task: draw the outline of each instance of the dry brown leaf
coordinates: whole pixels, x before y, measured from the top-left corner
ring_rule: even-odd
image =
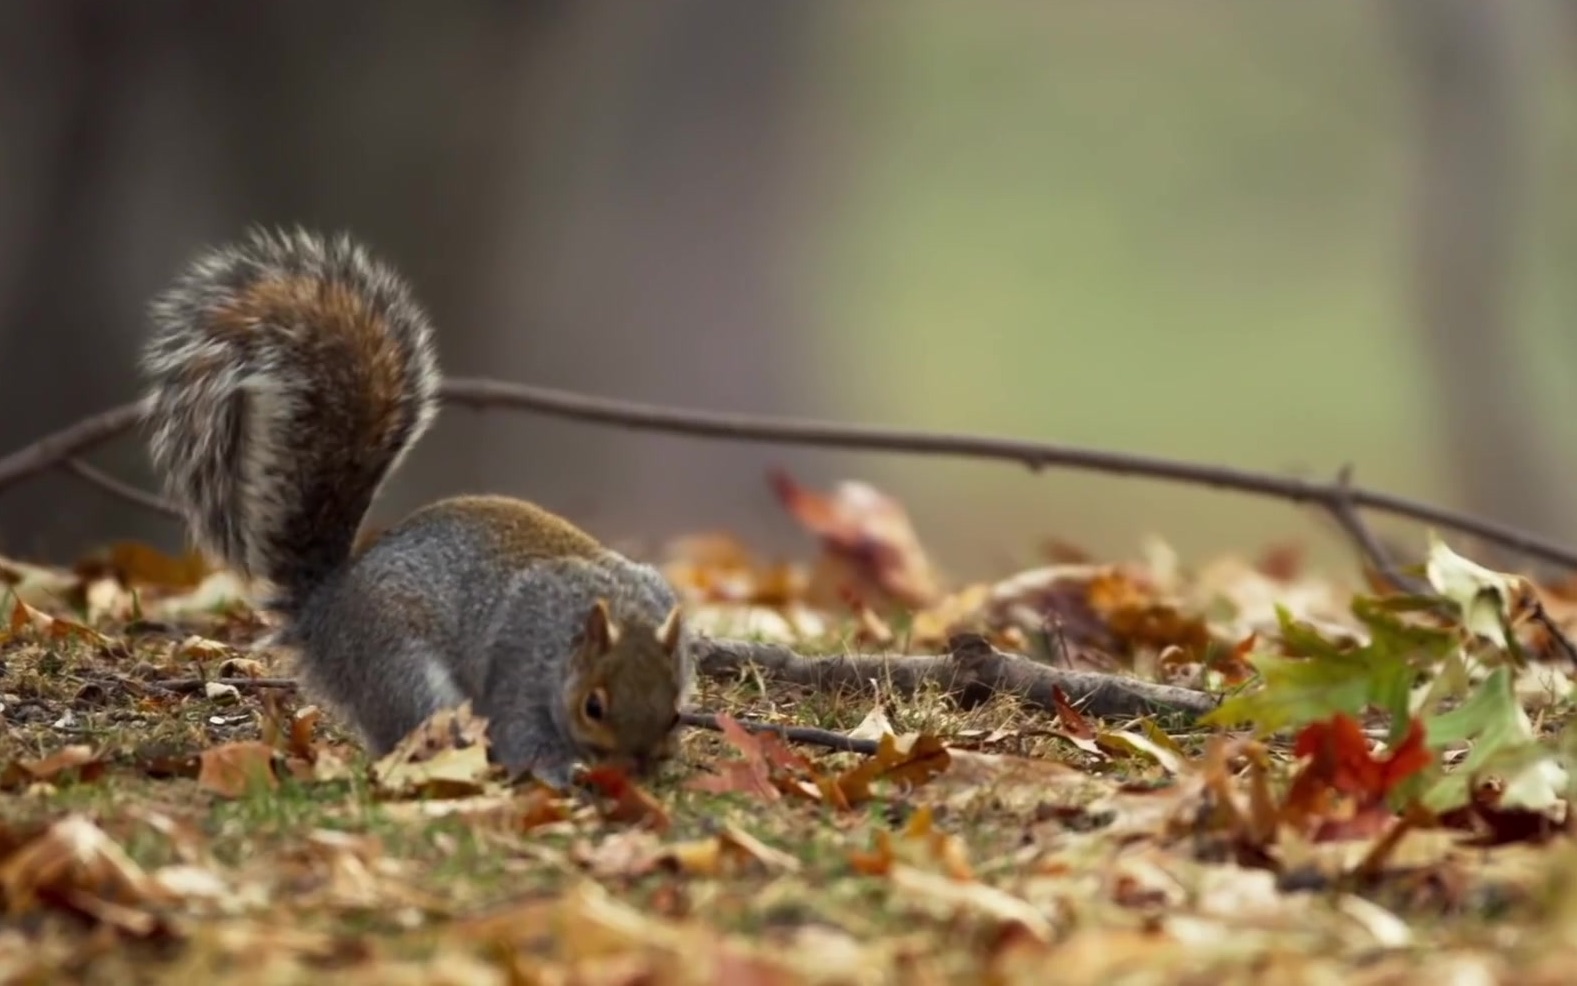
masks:
[[[648,827],[658,832],[666,831],[671,826],[671,819],[665,807],[648,791],[622,770],[609,766],[597,766],[583,772],[580,779],[582,783],[600,792],[607,800],[603,809],[603,817],[609,821]]]
[[[851,591],[847,591],[842,594],[855,619],[855,624],[851,642],[854,646],[864,648],[886,648],[892,645],[896,638],[890,626],[855,593]]]
[[[785,472],[775,471],[768,478],[784,507],[805,528],[820,539],[828,557],[853,582],[852,587],[861,594],[878,593],[911,610],[932,605],[942,596],[938,580],[902,505],[865,482],[841,482],[827,495],[802,487]],[[838,593],[849,583],[839,578],[833,592]]]
[[[136,596],[115,578],[103,578],[87,582],[82,589],[83,603],[86,617],[91,624],[110,619],[127,619],[134,613],[136,606]]]
[[[292,755],[313,761],[319,751],[313,742],[314,731],[322,716],[322,710],[313,704],[298,709],[291,718],[287,739],[287,751]]]
[[[119,845],[88,818],[74,813],[50,825],[0,862],[0,884],[11,915],[23,915],[47,906],[64,906],[125,933],[141,937],[160,931],[163,923],[149,910],[173,899],[138,866]]]
[[[179,590],[189,590],[199,585],[212,569],[199,551],[189,551],[178,557],[167,555],[148,545],[137,542],[119,542],[109,546],[106,562],[121,580],[130,585],[155,587]]]
[[[582,842],[571,847],[570,858],[599,879],[642,877],[655,870],[667,850],[662,845],[659,835],[653,830],[642,828],[632,828],[612,833],[593,845]]]
[[[947,594],[930,606],[913,613],[906,635],[909,645],[919,652],[943,649],[951,637],[960,632],[977,632],[988,635],[988,606],[992,600],[993,587],[986,583],[977,583]]]
[[[808,575],[802,567],[786,563],[760,564],[736,537],[725,533],[681,538],[669,545],[663,571],[675,588],[694,602],[723,602],[767,608],[780,607],[803,600],[808,583]]]
[[[665,921],[657,920],[614,898],[593,882],[581,882],[563,894],[559,917],[557,941],[569,961],[622,954],[634,950],[682,951],[687,939],[680,929]]]
[[[175,657],[196,662],[227,661],[236,659],[233,647],[219,641],[194,634],[185,637],[175,649]]]
[[[921,735],[903,743],[890,734],[883,734],[876,754],[835,778],[823,778],[819,782],[826,798],[834,804],[852,806],[864,803],[872,798],[875,785],[886,782],[908,789],[921,786],[948,769],[951,755],[941,739],[931,735]]]
[[[802,866],[797,858],[767,845],[736,826],[729,824],[716,836],[671,844],[662,848],[653,861],[654,865],[665,865],[685,875],[712,878],[734,875],[752,866],[783,872],[798,872]]]
[[[91,783],[100,779],[108,766],[92,747],[84,744],[73,744],[61,748],[43,758],[36,760],[15,759],[0,771],[0,790],[11,790],[41,782],[54,782],[69,777],[77,782]]]
[[[1188,955],[1188,944],[1160,930],[1092,927],[1075,931],[1070,937],[1052,944],[1027,932],[1006,936],[989,960],[989,981],[1000,986],[1039,986],[1047,982],[1047,968],[1056,967],[1059,986],[1097,986],[1133,980],[1143,981],[1147,970],[1177,970]]]
[[[716,717],[724,738],[745,756],[743,760],[726,761],[712,765],[714,773],[697,776],[686,782],[687,789],[718,793],[748,793],[767,802],[777,802],[786,793],[801,797],[818,798],[824,796],[817,785],[820,781],[808,760],[790,748],[782,738],[770,732],[751,733],[731,716],[721,712]]]
[[[1198,658],[1206,652],[1213,638],[1203,618],[1183,612],[1175,602],[1160,597],[1152,587],[1138,580],[1129,572],[1119,569],[1109,569],[1093,579],[1088,588],[1088,601],[1115,635],[1128,646],[1160,651],[1175,646]]]
[[[227,798],[236,798],[244,796],[259,786],[271,790],[278,787],[279,779],[275,771],[276,752],[270,745],[257,741],[241,741],[206,749],[200,755],[200,765],[197,783],[199,788]]]
[[[874,833],[874,848],[868,852],[850,853],[850,863],[854,871],[868,875],[886,875],[902,864],[940,872],[950,878],[962,880],[972,879],[973,873],[967,858],[967,847],[958,836],[935,828],[933,813],[929,806],[923,806],[914,812],[905,826],[896,836],[882,828]]]
[[[484,793],[490,780],[496,780],[496,767],[489,762],[486,749],[475,745],[434,751],[420,760],[406,761],[394,760],[392,753],[373,765],[374,786],[382,796],[394,798],[465,798]]]
[[[102,647],[108,643],[107,638],[85,625],[60,617],[55,617],[22,601],[21,596],[14,596],[9,623],[9,638],[24,638],[31,634],[47,640],[77,639]]]
[[[970,915],[986,919],[998,925],[1014,925],[1043,942],[1051,940],[1055,930],[1051,921],[1039,910],[1021,898],[1000,889],[971,880],[958,879],[899,863],[887,874],[899,901],[905,906],[940,910],[944,913]]]
[[[393,798],[464,798],[482,794],[489,784],[501,779],[501,770],[488,759],[487,719],[473,713],[467,701],[459,707],[440,710],[419,726],[372,766],[372,777],[375,787],[382,796]]]
[[[1098,732],[1095,741],[1101,749],[1109,754],[1125,756],[1141,755],[1154,761],[1171,774],[1179,774],[1188,768],[1188,760],[1183,751],[1168,737],[1147,720],[1145,724],[1152,728],[1142,732],[1135,730],[1107,730]]]
[[[1114,652],[1120,644],[1103,617],[1091,605],[1089,598],[1090,586],[1094,580],[1116,570],[1111,566],[1060,564],[1028,570],[1000,580],[989,587],[985,611],[986,621],[991,627],[1040,634],[1051,634],[1071,651],[1093,650],[1099,652]]]
[[[875,699],[871,709],[857,726],[846,734],[851,738],[878,741],[884,736],[895,735],[895,731],[884,710],[882,698],[879,693]]]
[[[269,668],[261,661],[251,658],[236,656],[232,656],[222,662],[218,669],[220,677],[245,677],[254,678],[268,676]]]

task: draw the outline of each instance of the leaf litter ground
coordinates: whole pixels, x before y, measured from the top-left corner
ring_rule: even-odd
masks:
[[[329,712],[289,687],[253,687],[290,674],[288,657],[254,646],[268,630],[230,574],[121,544],[69,571],[0,561],[7,592],[0,614],[0,981],[477,983],[936,983],[1361,982],[1566,982],[1577,951],[1577,858],[1568,839],[1570,681],[1549,633],[1577,612],[1570,591],[1483,569],[1435,541],[1425,571],[1435,596],[1391,596],[1305,572],[1290,548],[1189,569],[1158,544],[1130,563],[1098,564],[1053,545],[1034,566],[991,584],[952,586],[932,567],[897,503],[861,483],[819,493],[778,475],[773,489],[823,549],[813,565],[762,564],[728,537],[691,538],[671,547],[665,565],[706,633],[775,639],[808,654],[849,651],[936,652],[955,630],[986,634],[994,645],[1065,667],[1130,674],[1220,693],[1224,703],[1203,723],[1163,717],[1098,722],[1061,694],[1055,716],[1000,695],[970,707],[936,691],[823,694],[746,674],[702,681],[698,705],[720,713],[721,732],[687,731],[679,760],[649,780],[592,770],[579,796],[501,777],[487,765],[484,724],[462,709],[436,718],[383,761],[370,763]],[[742,729],[743,720],[816,726],[879,742],[874,757],[822,751]]]

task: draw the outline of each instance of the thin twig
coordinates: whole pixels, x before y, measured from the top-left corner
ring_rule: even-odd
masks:
[[[975,435],[924,432],[678,409],[492,380],[457,378],[444,382],[442,393],[448,403],[482,409],[507,406],[562,418],[699,437],[1016,462],[1037,471],[1054,466],[1206,486],[1320,506],[1329,511],[1370,509],[1467,534],[1544,561],[1577,570],[1577,552],[1534,534],[1499,523],[1392,494],[1332,483],[1104,450]],[[127,404],[96,415],[0,459],[0,490],[133,428],[141,412],[138,405]]]
[[[181,511],[171,502],[157,494],[147,491],[117,478],[78,458],[69,458],[62,463],[63,468],[107,492],[115,496],[151,510],[178,519],[182,518]]]
[[[216,684],[234,687],[240,691],[257,691],[271,689],[296,690],[299,686],[294,678],[278,677],[222,677],[220,678],[194,678],[155,680],[141,683],[149,687],[154,687],[170,692],[183,694],[204,692],[209,684]]]
[[[1577,645],[1560,629],[1535,592],[1532,603],[1531,621],[1543,628],[1552,640],[1556,649],[1571,667],[1577,667]]]
[[[1429,595],[1431,591],[1427,584],[1406,575],[1398,569],[1387,550],[1364,522],[1359,511],[1355,508],[1352,496],[1352,464],[1343,464],[1334,485],[1336,495],[1327,510],[1358,548],[1373,570],[1396,590],[1416,595]]]
[[[838,751],[870,755],[876,754],[880,749],[878,741],[857,738],[833,731],[814,727],[781,725],[748,719],[737,719],[738,724],[749,733],[772,733],[788,741],[821,746]],[[681,713],[681,722],[687,726],[721,732],[722,728],[714,713]]]
[[[1354,507],[1372,509],[1473,535],[1543,560],[1577,569],[1577,552],[1513,527],[1395,495],[1350,486],[1344,493],[1331,483],[1134,454],[1016,439],[825,423],[813,421],[687,410],[597,397],[543,387],[482,379],[447,380],[442,393],[449,402],[475,408],[514,407],[563,418],[701,437],[1018,462],[1034,471],[1056,466],[1214,487],[1331,508],[1343,497]]]
[[[132,403],[115,407],[81,420],[0,459],[0,489],[58,466],[61,462],[97,446],[130,430],[139,422],[142,412],[141,404]]]

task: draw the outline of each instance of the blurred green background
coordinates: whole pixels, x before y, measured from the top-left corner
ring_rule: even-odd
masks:
[[[848,205],[809,261],[831,288],[820,311],[829,399],[841,394],[858,417],[1016,434],[1322,477],[1351,462],[1361,483],[1449,502],[1464,499],[1442,401],[1417,316],[1415,205],[1409,197],[1423,167],[1417,71],[1399,54],[1397,11],[1362,3],[1123,3],[990,4],[991,18],[935,0],[905,5],[903,14],[845,5],[833,28],[824,98],[867,146]],[[1577,154],[1572,98],[1577,22],[1542,19],[1566,12],[1505,4],[1506,35],[1483,41],[1515,48],[1515,111],[1526,115],[1510,210],[1515,212],[1505,324],[1522,378],[1483,384],[1526,404],[1550,471],[1565,481],[1573,458],[1577,221],[1570,185]],[[908,494],[945,517],[945,503],[971,496],[1009,504],[1017,524],[1077,530],[1104,552],[1128,550],[1149,530],[1194,553],[1249,546],[1308,529],[1278,505],[1133,481],[1022,474],[973,466],[949,470],[934,487]],[[1530,519],[1570,537],[1569,511]],[[915,471],[883,462],[882,478],[906,487]],[[1527,522],[1509,499],[1506,520]]]
[[[0,211],[1,438],[6,449],[133,393],[142,304],[195,249],[258,221],[352,228],[408,273],[440,324],[445,368],[667,403],[1038,438],[1326,478],[1351,463],[1361,484],[1466,508],[1565,540],[1577,540],[1567,493],[1573,475],[1577,214],[1570,188],[1577,159],[1577,6],[1562,0],[1269,3],[1258,0],[735,2],[429,4],[262,5],[19,3],[0,11],[0,179],[18,192]],[[863,477],[903,499],[941,562],[968,575],[1034,561],[1043,536],[1074,541],[1104,556],[1130,555],[1153,533],[1195,558],[1302,538],[1327,562],[1349,557],[1329,523],[1281,504],[1181,486],[1007,466],[704,443],[498,414],[448,414],[378,509],[389,514],[462,487],[533,495],[622,544],[648,548],[675,534],[725,526],[773,553],[807,549],[767,492],[763,471],[781,464],[812,485]],[[0,493],[0,551],[62,557],[123,534],[178,544],[175,526],[59,476]],[[140,447],[127,443],[97,461],[149,486]],[[1416,527],[1381,525],[1416,545]]]

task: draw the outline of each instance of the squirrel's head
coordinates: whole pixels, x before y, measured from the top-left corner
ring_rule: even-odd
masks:
[[[674,607],[660,624],[638,621],[615,622],[605,601],[599,599],[588,611],[565,677],[566,724],[573,739],[585,752],[588,761],[618,763],[643,773],[673,754],[680,708],[685,697],[689,665],[679,607]]]

